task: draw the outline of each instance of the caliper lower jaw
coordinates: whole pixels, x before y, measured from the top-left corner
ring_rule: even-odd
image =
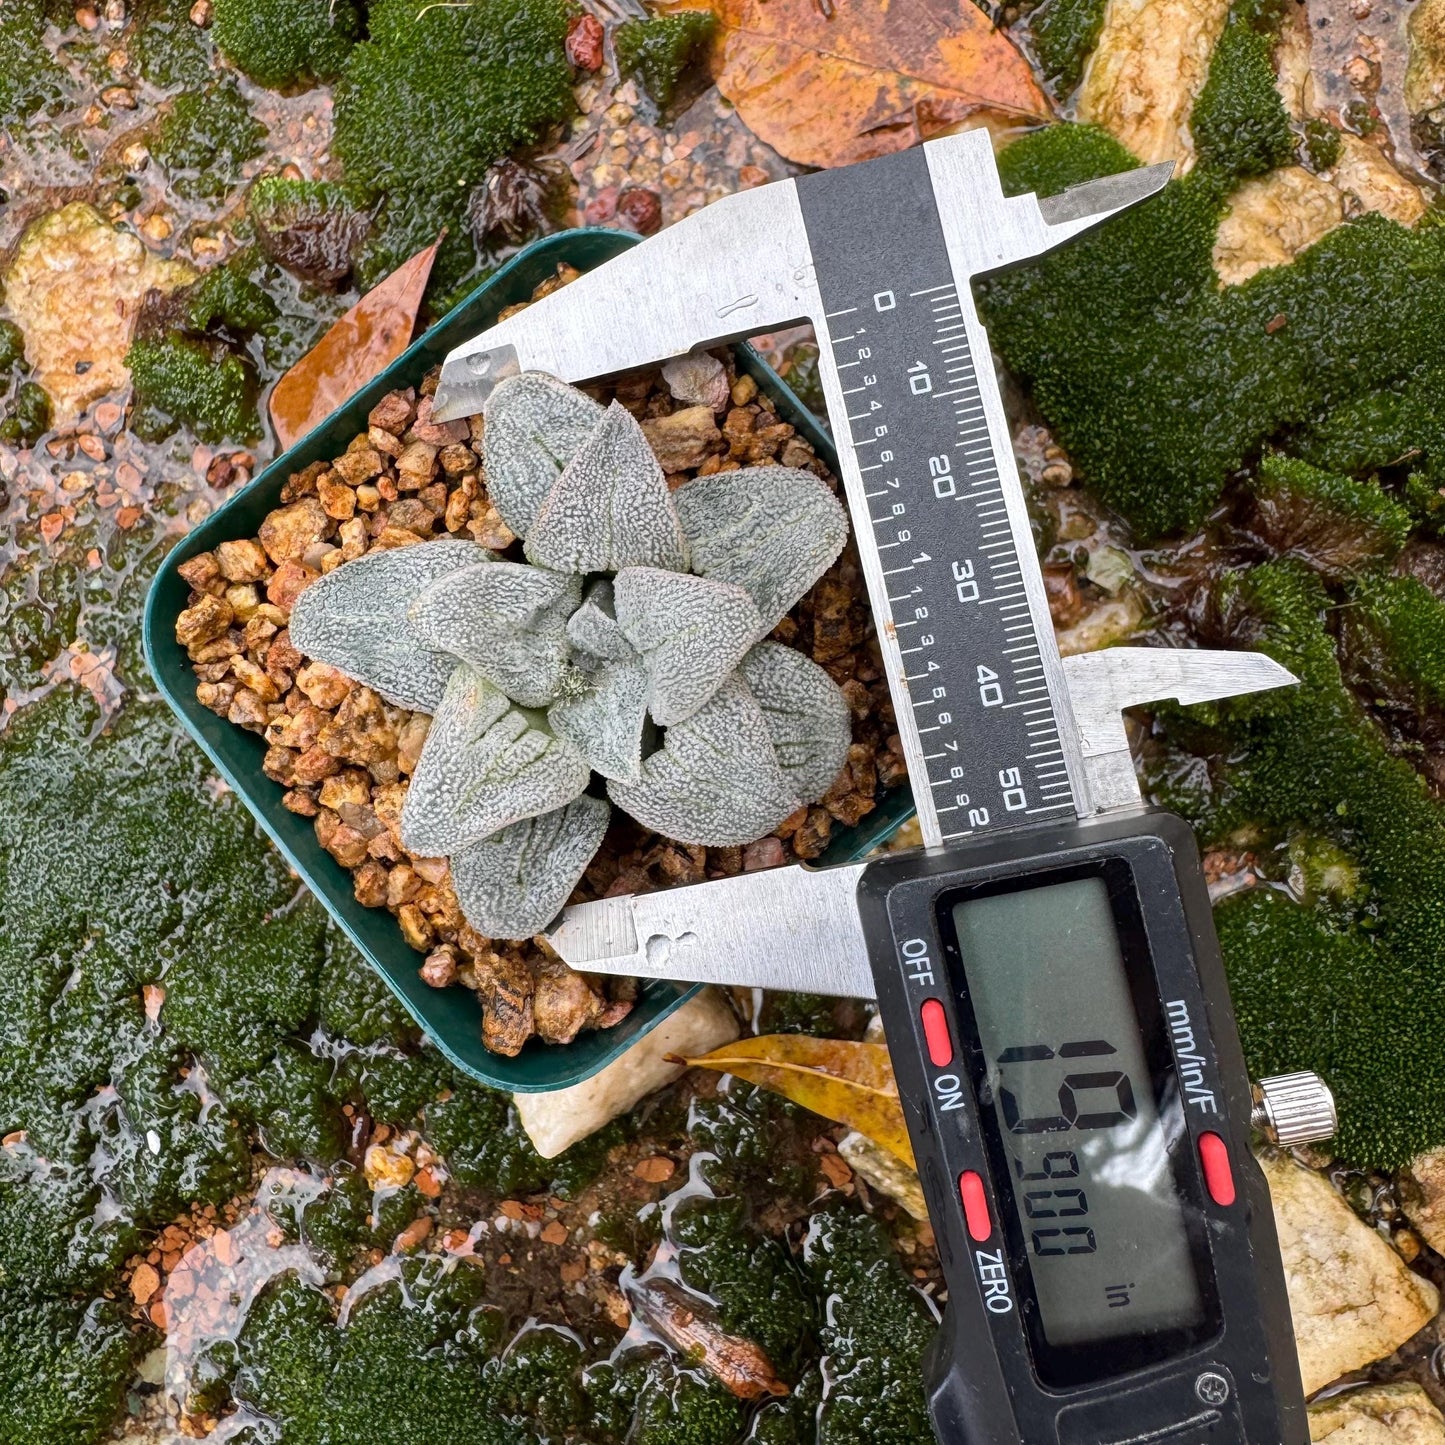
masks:
[[[1273,659],[1259,652],[1130,647],[1116,647],[1062,659],[1083,767],[1081,814],[1089,815],[1140,806],[1143,801],[1122,715],[1127,708],[1170,699],[1186,705],[1236,696],[1297,683],[1298,679]]]

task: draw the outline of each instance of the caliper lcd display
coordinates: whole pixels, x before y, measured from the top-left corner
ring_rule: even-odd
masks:
[[[1173,1071],[1161,1041],[1140,1017],[1139,968],[1131,970],[1109,882],[1099,873],[1046,884],[968,896],[950,909],[975,1026],[986,1132],[993,1135],[996,1186],[1014,1217],[1008,1230],[1033,1282],[1035,1354],[1090,1352],[1132,1336],[1194,1336],[1207,1316],[1200,1247],[1175,1157],[1182,1130]],[[1157,1019],[1158,1005],[1150,994],[1145,1014]]]

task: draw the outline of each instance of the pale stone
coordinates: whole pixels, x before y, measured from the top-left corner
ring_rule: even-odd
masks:
[[[1280,1244],[1305,1392],[1309,1395],[1343,1374],[1389,1355],[1433,1318],[1440,1302],[1435,1285],[1409,1270],[1395,1250],[1352,1211],[1326,1178],[1276,1151],[1265,1151],[1260,1161],[1269,1185]]]
[[[1353,198],[1364,210],[1377,212],[1406,226],[1413,225],[1427,209],[1427,199],[1422,189],[1400,173],[1376,145],[1346,132],[1340,132],[1341,150],[1339,159],[1329,176],[1337,188]]]
[[[1336,187],[1298,166],[1288,166],[1244,183],[1231,196],[1228,211],[1219,225],[1213,255],[1214,267],[1224,285],[1237,285],[1264,268],[1286,264],[1344,220],[1344,197]]]
[[[1409,57],[1404,86],[1404,97],[1407,108],[1412,115],[1425,116],[1445,105],[1445,0],[1418,0],[1409,13],[1408,25]]]
[[[1065,656],[1095,651],[1123,640],[1138,630],[1144,619],[1144,607],[1137,594],[1130,592],[1118,598],[1102,602],[1071,627],[1058,631],[1057,640],[1060,652]]]
[[[1188,123],[1193,103],[1207,76],[1210,57],[1230,7],[1230,0],[1108,0],[1099,41],[1085,71],[1078,102],[1078,119],[1103,126],[1144,164],[1173,160],[1192,164],[1193,144]]]
[[[1312,65],[1312,49],[1308,13],[1306,6],[1291,6],[1281,22],[1274,53],[1276,86],[1291,120],[1302,122],[1316,114],[1315,88]]]
[[[1402,1181],[1402,1203],[1410,1223],[1430,1247],[1439,1252],[1445,1252],[1445,1147],[1438,1147],[1417,1156],[1409,1165]]]
[[[927,1221],[928,1214],[918,1174],[890,1152],[857,1131],[850,1131],[838,1144],[838,1152],[850,1166],[868,1185],[898,1202],[916,1220]]]
[[[515,1094],[514,1101],[523,1127],[542,1158],[552,1158],[636,1105],[642,1098],[676,1080],[684,1071],[684,1066],[667,1061],[668,1054],[696,1058],[736,1039],[740,1030],[735,1014],[719,992],[709,987],[669,1016],[598,1073],[574,1086],[548,1092]]]
[[[2,285],[7,309],[24,333],[26,355],[37,381],[52,398],[56,422],[73,421],[92,401],[128,385],[130,377],[124,363],[140,302],[151,287],[168,292],[199,274],[187,264],[154,256],[134,233],[111,225],[92,206],[76,201],[33,222],[23,234]]]
[[[1311,1441],[1332,1445],[1445,1445],[1445,1422],[1420,1384],[1410,1381],[1356,1389],[1315,1403],[1308,1411]]]

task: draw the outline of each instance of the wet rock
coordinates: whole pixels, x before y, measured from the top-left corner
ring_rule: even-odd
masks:
[[[52,398],[57,423],[72,420],[91,402],[130,383],[130,375],[124,363],[137,311],[149,290],[168,292],[193,279],[197,273],[187,264],[154,256],[133,232],[112,227],[92,206],[76,201],[35,221],[23,234],[1,286],[9,312],[25,335],[27,357],[34,368],[34,379]]]
[[[248,208],[259,245],[266,255],[300,279],[320,284],[336,283],[350,272],[357,249],[371,227],[372,213],[358,205],[354,196],[342,185],[272,176],[256,181],[248,197]]]
[[[1325,1445],[1445,1445],[1445,1421],[1420,1385],[1411,1381],[1360,1388],[1316,1402],[1309,1409],[1310,1441]]]
[[[590,72],[600,69],[604,58],[604,27],[596,17],[585,13],[574,16],[569,23],[566,39],[566,51],[569,62],[580,70]]]
[[[1245,183],[1230,197],[1229,210],[1220,223],[1213,254],[1213,265],[1223,284],[1235,286],[1266,267],[1288,264],[1294,257],[1344,220],[1345,200],[1339,188],[1298,166],[1284,167]]]
[[[1276,1151],[1266,1151],[1260,1158],[1269,1185],[1282,1254],[1305,1392],[1310,1394],[1345,1373],[1389,1355],[1433,1318],[1440,1302],[1435,1285],[1409,1270],[1398,1254],[1354,1212],[1326,1178]]]
[[[565,1089],[539,1094],[520,1094],[513,1096],[520,1120],[540,1155],[549,1159],[634,1106],[642,1098],[676,1079],[684,1070],[681,1065],[668,1062],[667,1055],[696,1057],[730,1042],[740,1034],[736,1017],[719,992],[710,988],[688,1002],[592,1078]]]
[[[1078,99],[1078,118],[1103,126],[1145,164],[1169,160],[1193,161],[1193,145],[1188,123],[1193,103],[1206,78],[1211,53],[1224,25],[1231,0],[1108,0],[1099,40],[1085,73]]]
[[[1378,147],[1357,136],[1342,132],[1340,156],[1330,175],[1336,187],[1350,196],[1365,210],[1377,212],[1410,227],[1425,213],[1428,204],[1423,190],[1400,173]]]
[[[617,218],[640,235],[647,236],[653,234],[660,228],[662,221],[661,199],[655,191],[639,187],[627,187],[618,196],[616,211]]]
[[[1445,118],[1445,0],[1419,0],[1410,10],[1407,26],[1409,56],[1404,85],[1404,100],[1411,115],[1438,130]]]
[[[1438,1252],[1445,1252],[1445,1147],[1428,1150],[1413,1160],[1404,1172],[1401,1181],[1402,1202],[1409,1221],[1429,1245]]]
[[[898,1202],[916,1220],[927,1221],[928,1214],[918,1174],[890,1152],[857,1131],[851,1131],[838,1142],[838,1153],[868,1185]]]

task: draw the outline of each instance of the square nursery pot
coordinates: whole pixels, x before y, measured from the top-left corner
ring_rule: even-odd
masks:
[[[261,773],[265,745],[260,736],[236,727],[199,704],[189,658],[173,637],[175,619],[188,602],[189,588],[178,572],[179,564],[225,540],[254,537],[264,517],[278,505],[281,486],[294,471],[343,451],[380,397],[394,389],[414,385],[456,345],[494,323],[502,309],[523,300],[563,262],[586,272],[635,244],[638,238],[616,231],[580,228],[539,239],[518,254],[316,429],[271,464],[172,549],[150,587],[144,618],[144,647],[151,672],[172,709],[312,892],[448,1058],[473,1078],[506,1091],[540,1092],[572,1085],[599,1071],[699,989],[655,980],[644,984],[633,1012],[615,1028],[583,1034],[566,1047],[530,1041],[514,1059],[491,1053],[481,1044],[480,1007],[466,988],[433,989],[420,979],[418,955],[405,942],[390,912],[365,908],[354,898],[351,874],[320,847],[310,822],[284,809],[279,788]],[[757,353],[745,345],[737,347],[737,362],[836,472],[837,457],[827,432]],[[908,788],[890,793],[861,826],[837,835],[821,863],[842,862],[859,858],[893,833],[913,811]]]

